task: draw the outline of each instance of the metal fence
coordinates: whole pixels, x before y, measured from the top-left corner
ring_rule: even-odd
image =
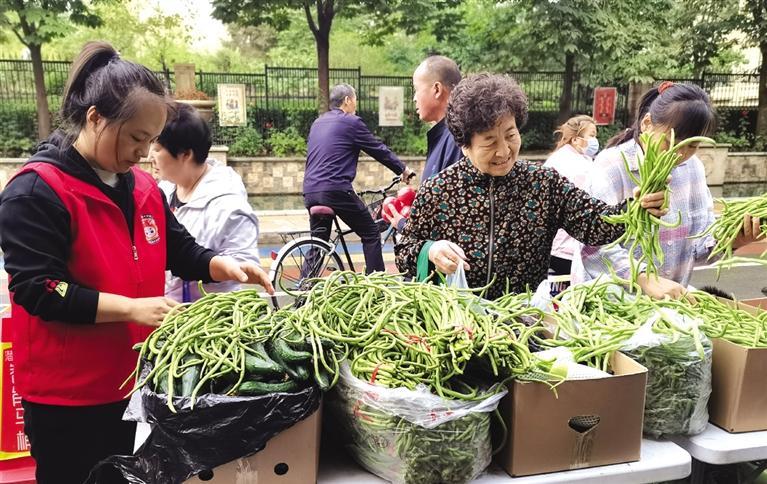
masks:
[[[303,136],[316,114],[318,93],[316,68],[266,66],[261,73],[197,72],[197,88],[214,97],[219,83],[245,84],[249,125],[262,130],[266,127],[282,128],[293,125]],[[0,60],[0,144],[11,138],[36,140],[36,121],[35,90],[31,62],[27,60]],[[405,93],[405,110],[407,121],[412,126],[417,125],[412,101],[413,91],[411,78],[407,76],[389,76],[363,75],[359,68],[330,69],[330,85],[344,82],[356,87],[358,94],[358,112],[373,128],[377,130],[378,88],[382,86],[403,86]],[[710,93],[712,100],[720,110],[755,110],[758,98],[758,74],[738,74],[706,73],[699,79],[673,79],[679,82],[696,83]],[[549,129],[553,118],[559,110],[559,101],[564,85],[564,72],[520,72],[509,73],[518,80],[528,97],[532,125],[538,123],[542,131]],[[45,61],[43,65],[50,109],[54,112],[59,108],[69,65],[68,61]],[[573,112],[588,113],[592,112],[593,87],[582,84],[576,74],[573,86]],[[618,85],[616,124],[628,123],[628,85]],[[237,134],[237,130],[220,128],[214,121],[213,130],[216,143],[229,144]],[[174,77],[172,72],[156,72],[171,92],[174,88]],[[3,145],[0,150],[9,151]]]

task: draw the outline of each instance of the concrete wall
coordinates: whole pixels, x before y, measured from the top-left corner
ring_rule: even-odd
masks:
[[[761,152],[741,152],[737,153],[729,153],[727,160],[727,167],[725,175],[725,179],[727,183],[767,182],[767,153]]]
[[[300,158],[229,158],[227,162],[242,176],[250,194],[260,195],[301,194],[305,161]],[[707,177],[710,185],[729,183],[767,182],[767,153],[726,153],[719,150],[701,149],[700,156],[706,165]],[[388,184],[394,174],[381,164],[369,158],[361,158],[358,168],[358,174],[355,184],[357,189],[367,189],[379,187]],[[26,159],[0,158],[0,188],[4,187],[9,177],[21,167]],[[425,159],[416,157],[403,159],[409,167],[419,174],[423,171]],[[545,159],[545,156],[523,156],[526,159]],[[148,164],[142,164],[142,168],[148,169]]]
[[[262,195],[301,194],[302,188],[305,162],[304,158],[240,158],[230,157],[227,164],[240,174],[244,181],[249,193]],[[370,189],[388,185],[395,174],[383,165],[370,158],[361,157],[358,168],[354,186],[358,189]],[[419,175],[424,168],[425,159],[421,157],[404,157],[402,161]]]

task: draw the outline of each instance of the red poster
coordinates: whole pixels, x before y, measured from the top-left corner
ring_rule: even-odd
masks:
[[[617,88],[611,87],[598,87],[594,89],[593,116],[596,121],[597,125],[606,125],[613,124],[615,120],[615,113],[617,101]]]

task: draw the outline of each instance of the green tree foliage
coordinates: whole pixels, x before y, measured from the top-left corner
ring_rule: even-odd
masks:
[[[51,117],[47,99],[42,61],[42,46],[70,31],[74,25],[96,26],[101,23],[100,17],[94,13],[89,2],[78,0],[1,0],[0,5],[0,29],[11,32],[29,51],[32,62],[35,84],[38,125],[38,137],[45,138],[50,133]]]
[[[383,2],[379,0],[367,0],[356,2],[347,2],[340,0],[213,0],[214,10],[213,15],[226,23],[247,26],[267,25],[279,31],[288,30],[296,12],[302,12],[311,33],[314,38],[317,57],[319,97],[319,112],[327,111],[329,90],[330,36],[335,16],[353,17],[363,15],[370,20],[367,26],[361,33],[364,41],[370,44],[379,43],[383,37],[400,29],[407,33],[413,33],[432,28],[443,39],[451,38],[448,34],[456,32],[460,24],[455,7],[461,2],[457,0],[395,0]]]
[[[743,0],[741,4],[742,8],[737,25],[738,29],[745,34],[749,44],[753,45],[759,48],[761,55],[761,63],[759,69],[759,90],[757,124],[757,135],[762,141],[767,140],[767,0]]]

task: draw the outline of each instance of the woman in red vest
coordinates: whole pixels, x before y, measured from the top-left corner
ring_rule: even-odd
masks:
[[[165,125],[170,103],[159,80],[145,67],[122,59],[108,43],[88,42],[72,65],[60,113],[64,126],[47,140],[7,185],[0,198],[0,237],[12,300],[12,330],[16,369],[15,385],[23,400],[25,428],[37,466],[37,483],[81,484],[98,461],[112,454],[131,454],[136,424],[120,419],[127,405],[126,392],[118,387],[131,372],[137,359],[132,346],[146,337],[176,303],[164,296],[165,269],[186,280],[220,281],[231,280],[261,284],[272,292],[266,273],[253,263],[240,263],[199,246],[173,216],[153,178],[137,166]]]

